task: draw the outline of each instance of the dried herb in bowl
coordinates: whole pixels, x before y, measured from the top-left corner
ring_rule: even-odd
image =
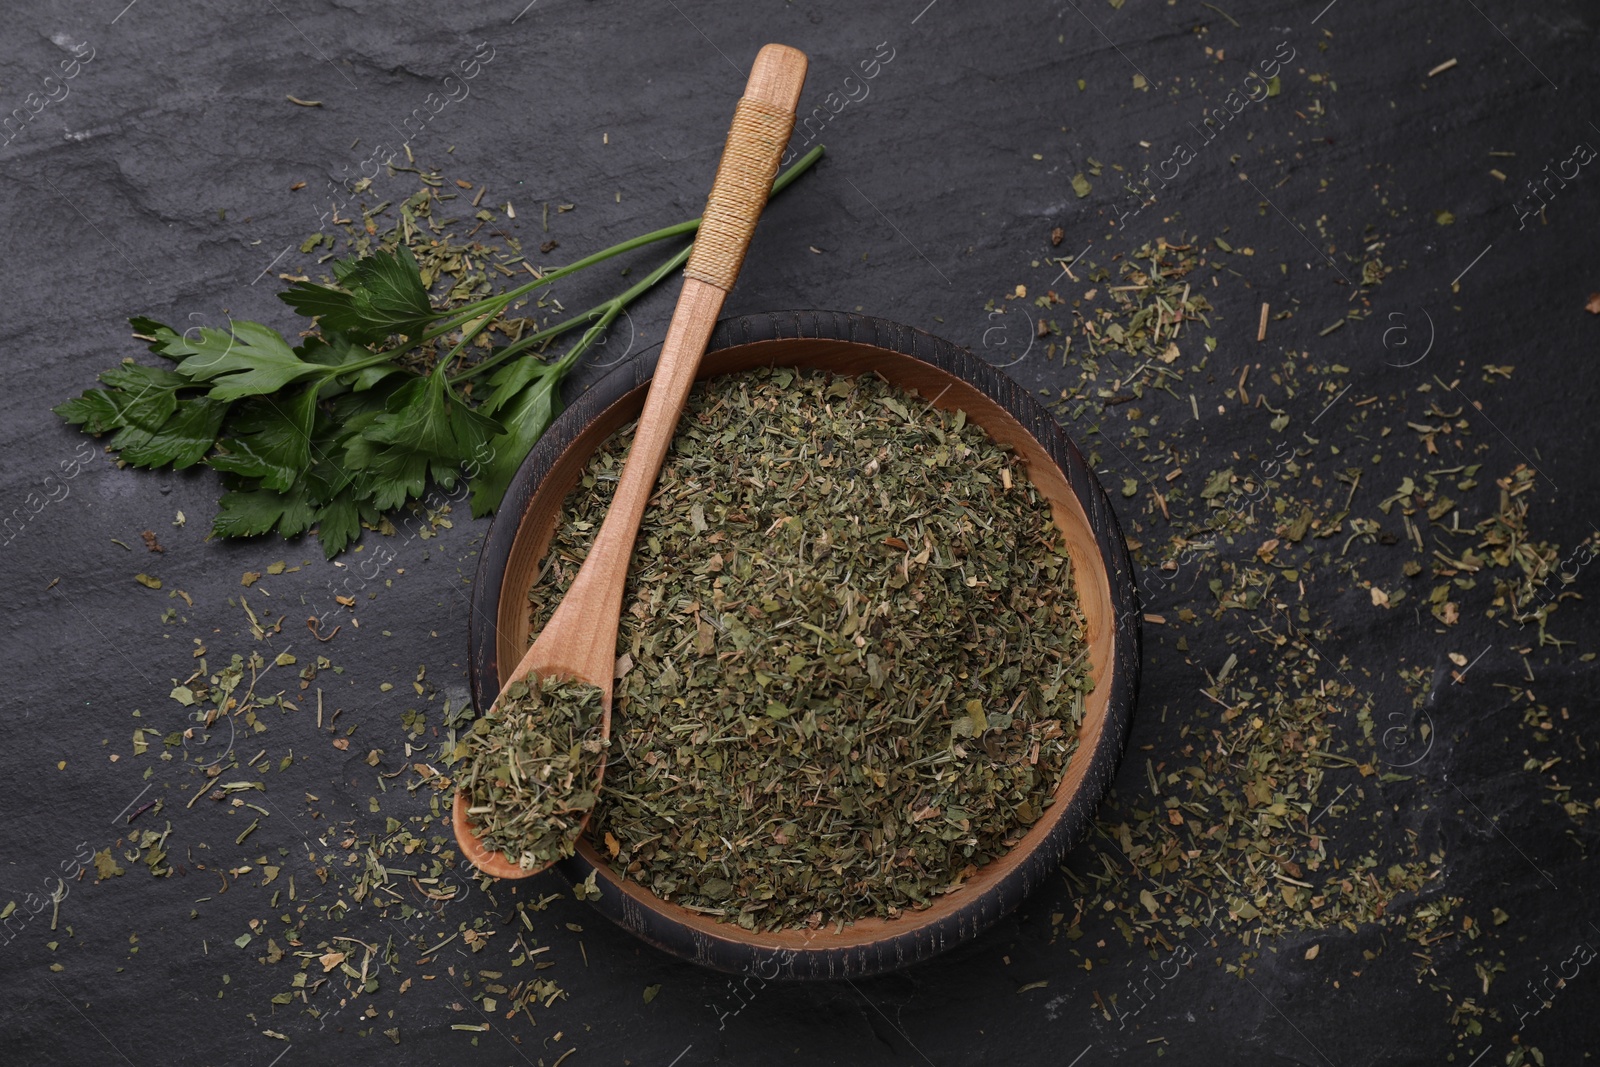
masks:
[[[465,757],[458,783],[469,795],[468,813],[485,846],[528,870],[572,854],[585,816],[596,806],[595,786],[605,745],[600,736],[602,705],[600,690],[592,685],[532,677],[510,684],[495,707],[474,722],[457,751]]]
[[[1022,463],[959,413],[945,413],[875,377],[847,378],[780,369],[714,378],[693,393],[638,536],[622,612],[611,753],[589,837],[619,872],[678,905],[756,930],[835,924],[922,907],[1007,851],[1045,811],[1074,747],[1089,679],[1084,629],[1067,557],[1045,500],[1030,484]],[[531,591],[533,627],[540,629],[571,581],[605,512],[633,433],[630,425],[600,447],[563,508],[541,581]]]

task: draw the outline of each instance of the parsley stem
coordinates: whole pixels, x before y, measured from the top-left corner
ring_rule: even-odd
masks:
[[[572,366],[626,307],[630,303],[646,292],[666,276],[681,268],[691,254],[693,247],[691,243],[657,268],[630,289],[592,310],[602,311],[599,318],[574,347],[559,362],[563,372]]]
[[[426,344],[460,327],[480,315],[487,314],[484,325],[517,299],[585,268],[648,244],[697,231],[702,220],[697,217],[638,236],[609,247],[505,292],[454,308],[432,328],[417,339],[416,344]],[[775,179],[770,196],[776,196],[814,165],[824,155],[825,147],[819,144],[806,153]],[[565,320],[554,333],[539,332],[551,338],[586,321],[585,317],[604,308],[603,304],[574,320]],[[406,349],[395,349],[386,354],[393,356]],[[456,350],[452,350],[446,361],[453,357]],[[517,344],[532,341],[530,337]],[[481,332],[481,325],[473,333]]]
[[[604,330],[628,305],[686,262],[693,248],[692,243],[655,268],[651,273],[624,292],[575,316],[514,342],[482,361],[460,372],[449,380],[452,385],[474,378],[539,344],[585,323],[594,322],[582,339],[560,360],[564,367],[570,367]]]
[[[463,319],[492,306],[502,306],[519,297],[597,263],[651,243],[677,236],[697,232],[702,218],[697,217],[629,239],[609,247],[505,292],[468,304],[461,305],[451,312],[451,319]],[[818,144],[775,179],[770,196],[779,194],[820,159],[826,148]]]

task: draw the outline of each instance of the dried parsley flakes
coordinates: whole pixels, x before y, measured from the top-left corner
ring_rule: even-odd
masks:
[[[1027,479],[1023,463],[957,413],[941,412],[875,377],[845,378],[780,369],[716,379],[693,393],[638,535],[622,612],[612,754],[589,836],[619,870],[667,900],[754,930],[897,916],[953,889],[1016,842],[1047,808],[1071,752],[1090,680],[1072,571],[1045,501]],[[575,574],[610,501],[633,431],[630,425],[607,440],[564,505],[543,581],[531,593],[533,626],[540,629]]]
[[[493,708],[472,725],[457,750],[465,757],[460,776],[461,787],[468,793],[470,817],[485,846],[502,853],[527,871],[572,854],[585,817],[596,805],[595,786],[605,745],[600,735],[602,707],[601,690],[589,684],[536,678],[511,683]]]

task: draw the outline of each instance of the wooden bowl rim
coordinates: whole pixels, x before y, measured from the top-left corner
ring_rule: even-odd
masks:
[[[1095,740],[1073,752],[1062,785],[1078,761],[1088,761],[1075,790],[1054,802],[1019,845],[984,868],[1007,867],[979,891],[952,893],[930,907],[887,920],[862,920],[843,930],[754,932],[697,915],[657,897],[638,883],[618,878],[587,843],[557,868],[574,885],[597,871],[598,910],[646,941],[686,959],[725,971],[788,978],[856,977],[892,969],[929,957],[975,935],[1004,916],[1053,871],[1063,855],[1085,836],[1121,759],[1137,688],[1142,619],[1127,548],[1107,495],[1061,427],[1019,384],[962,348],[915,328],[857,314],[813,311],[792,311],[730,317],[719,322],[708,347],[708,357],[745,358],[738,350],[781,342],[827,342],[877,350],[890,357],[908,358],[961,381],[1029,435],[1063,477],[1098,551],[1094,571],[1105,579],[1114,626],[1108,669],[1095,685],[1106,694]],[[506,599],[512,552],[539,485],[568,449],[597,421],[610,418],[647,387],[659,346],[625,359],[576,398],[540,440],[517,473],[486,536],[475,576],[469,624],[473,704],[480,709],[498,690],[498,619]],[[771,365],[789,366],[773,346]],[[526,603],[526,588],[513,594],[517,603]]]

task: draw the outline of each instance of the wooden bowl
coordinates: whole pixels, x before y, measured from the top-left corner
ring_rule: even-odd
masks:
[[[618,875],[586,841],[558,869],[574,884],[597,872],[598,910],[639,937],[675,955],[720,970],[767,978],[840,978],[872,975],[930,958],[994,924],[1053,874],[1065,853],[1085,837],[1122,756],[1138,685],[1141,617],[1127,548],[1104,490],[1053,418],[1022,387],[966,350],[910,327],[852,314],[806,311],[747,316],[720,321],[700,368],[701,378],[766,366],[792,366],[852,375],[871,371],[948,409],[960,409],[998,441],[1025,456],[1032,481],[1051,503],[1056,524],[1063,532],[1088,628],[1089,656],[1095,687],[1087,699],[1078,742],[1047,811],[1015,847],[924,910],[817,930],[753,932],[677,907]],[[471,686],[477,709],[488,707],[531,641],[528,597],[567,493],[576,485],[590,456],[612,432],[638,416],[656,359],[655,349],[622,363],[574,401],[547,431],[519,470],[486,537],[475,580],[470,623]]]

